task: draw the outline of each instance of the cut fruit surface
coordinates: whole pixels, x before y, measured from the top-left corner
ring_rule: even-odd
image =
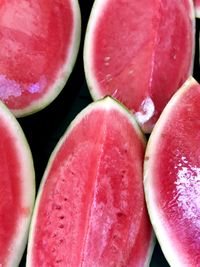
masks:
[[[65,266],[72,267],[83,266],[88,267],[99,266],[133,266],[137,267],[148,266],[153,246],[153,237],[152,230],[145,205],[142,176],[145,141],[138,127],[131,114],[115,101],[108,97],[90,105],[77,116],[55,149],[50,159],[42,181],[36,203],[31,227],[27,258],[27,266]]]
[[[56,97],[64,86],[72,70],[77,55],[80,38],[80,13],[77,0],[66,0],[56,1],[50,0],[46,1],[32,0],[28,1],[24,0],[18,1],[13,0],[9,1],[1,1],[0,6],[0,99],[13,111],[16,116],[24,116],[37,111],[45,107]]]
[[[200,139],[200,122],[199,118],[200,108],[200,86],[193,78],[189,78],[179,91],[173,97],[167,105],[160,117],[150,137],[147,147],[145,165],[145,192],[149,214],[156,234],[162,249],[170,265],[175,267],[182,266],[200,266],[200,258],[199,256],[200,246],[200,155],[199,141]]]
[[[200,18],[200,0],[194,0],[195,12],[197,18]]]
[[[132,1],[124,0],[96,0],[91,13],[86,34],[84,48],[84,63],[86,78],[91,94],[94,99],[98,99],[106,95],[110,95],[117,99],[127,106],[133,112],[134,112],[139,123],[145,132],[150,132],[167,102],[175,92],[183,83],[187,79],[193,68],[194,44],[194,8],[191,0],[178,1],[164,0],[159,1],[151,0]]]
[[[28,231],[35,195],[35,178],[32,157],[29,147],[21,128],[15,118],[5,106],[0,102],[0,180],[0,266],[6,267],[13,266],[18,266],[24,251],[27,240]]]

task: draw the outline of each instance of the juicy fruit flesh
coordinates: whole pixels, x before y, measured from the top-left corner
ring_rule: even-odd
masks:
[[[151,187],[155,197],[154,201],[157,205],[159,219],[161,220],[169,238],[171,239],[179,257],[179,260],[187,266],[200,266],[200,260],[199,254],[200,248],[200,229],[199,225],[200,219],[200,153],[199,145],[200,133],[199,115],[200,107],[200,85],[194,84],[185,94],[180,101],[182,102],[174,107],[174,111],[166,125],[162,130],[161,137],[156,152],[153,157],[159,159],[159,162],[153,163]]]
[[[0,197],[0,266],[6,266],[6,261],[9,254],[9,250],[12,243],[14,237],[16,233],[18,220],[21,216],[25,216],[29,214],[29,211],[22,205],[21,194],[20,181],[19,158],[16,157],[16,150],[14,141],[12,140],[10,131],[7,128],[7,123],[4,119],[0,118],[0,130],[1,134],[0,143]]]
[[[200,0],[194,0],[195,9],[196,8],[198,8],[199,10],[200,6]]]
[[[36,222],[34,226],[35,232],[33,239],[32,258],[32,266],[53,266],[57,264],[64,266],[102,266],[129,266],[129,262],[133,266],[143,266],[148,250],[152,233],[144,202],[142,182],[142,162],[144,151],[144,145],[135,132],[132,125],[115,110],[109,112],[94,110],[88,115],[72,130],[56,156],[47,177],[39,204]],[[130,151],[129,147],[135,147]]]
[[[200,18],[200,0],[194,0],[194,4],[196,16],[198,18]]]
[[[192,23],[190,18],[192,11],[188,0],[171,2],[167,0],[157,1],[153,0],[131,1],[127,1],[109,0],[105,5],[101,14],[102,18],[98,20],[91,38],[93,38],[92,57],[91,63],[97,85],[92,85],[91,90],[97,91],[100,96],[111,95],[121,101],[131,110],[136,113],[136,116],[145,131],[150,131],[165,105],[173,94],[182,84],[186,79],[191,68],[193,53],[193,36]]]
[[[10,1],[1,1],[0,6],[0,95],[0,99],[11,109],[21,109],[29,105],[33,100],[37,100],[48,91],[49,87],[55,80],[58,71],[66,60],[68,48],[66,44],[70,44],[73,25],[73,18],[72,9],[70,1],[40,1],[36,0],[26,1],[24,0],[20,1],[12,0]]]

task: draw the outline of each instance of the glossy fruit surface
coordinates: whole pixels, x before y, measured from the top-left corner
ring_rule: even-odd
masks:
[[[153,242],[153,235],[146,208],[144,198],[142,176],[145,141],[132,115],[119,104],[109,98],[90,105],[80,113],[73,122],[53,152],[41,184],[32,222],[27,257],[27,266],[52,266],[56,265],[73,267],[82,266],[133,266],[137,267],[148,266],[152,252]]]
[[[200,171],[200,151],[199,147],[200,133],[200,122],[199,118],[200,106],[200,85],[192,78],[191,77],[173,97],[167,105],[163,112],[154,129],[148,143],[145,159],[145,190],[148,209],[153,227],[166,258],[171,266],[200,266],[200,260],[199,254],[200,246]]]
[[[78,51],[80,35],[80,15],[78,3],[76,0],[47,1],[33,0],[28,1],[24,0],[19,1],[15,0],[7,1],[0,1],[0,99],[13,111],[16,116],[24,116],[37,111],[48,105],[57,96],[64,86],[72,70],[76,57]]]
[[[91,94],[94,99],[98,99],[106,95],[111,95],[120,101],[130,109],[135,114],[138,121],[144,132],[150,132],[167,102],[188,77],[192,70],[193,65],[194,45],[194,8],[191,0],[176,1],[166,0],[143,0],[139,1],[119,0],[95,0],[87,28],[84,49],[84,61],[86,78]]]
[[[35,194],[35,176],[31,152],[21,128],[15,118],[5,106],[0,102],[0,266],[18,266],[23,254],[26,245],[29,225],[32,212]]]

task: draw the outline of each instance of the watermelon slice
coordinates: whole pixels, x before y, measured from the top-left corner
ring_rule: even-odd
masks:
[[[35,178],[32,157],[28,144],[21,128],[15,118],[7,108],[0,101],[0,179],[0,266],[4,267],[11,266],[18,266],[19,263],[24,251],[27,240],[28,231],[35,195]]]
[[[200,150],[199,146],[200,130],[200,122],[199,118],[200,108],[200,85],[192,78],[190,78],[174,96],[167,105],[160,117],[150,137],[146,152],[145,171],[145,190],[148,209],[154,229],[162,249],[170,266],[200,266],[200,164]]]
[[[138,1],[120,0],[96,0],[93,6],[88,25],[85,39],[84,52],[84,62],[86,78],[91,94],[94,99],[98,99],[106,95],[111,95],[127,106],[131,111],[135,113],[137,119],[142,128],[146,132],[150,132],[158,118],[164,107],[175,91],[179,88],[192,72],[194,52],[194,8],[191,0],[176,1],[166,0],[157,1],[153,0],[142,0]]]
[[[18,117],[27,115],[35,112],[43,108],[53,101],[64,86],[71,72],[78,52],[80,37],[80,12],[77,0],[62,0],[58,1],[52,0],[45,1],[35,0],[22,0],[18,1],[14,0],[6,1],[0,1],[0,98],[13,112]]]
[[[99,266],[133,266],[137,267],[148,266],[153,246],[153,237],[152,230],[145,205],[143,190],[142,171],[145,142],[139,129],[132,117],[123,107],[111,99],[107,98],[96,103],[93,103],[78,115],[56,148],[52,155],[42,181],[37,199],[32,222],[28,247],[27,266],[67,266],[71,267],[84,266],[90,267]]]
[[[195,12],[197,18],[200,18],[200,0],[194,0]]]

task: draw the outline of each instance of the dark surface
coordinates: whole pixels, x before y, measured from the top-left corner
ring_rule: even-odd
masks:
[[[65,131],[69,124],[79,112],[91,102],[92,102],[86,83],[84,75],[82,55],[84,36],[87,23],[91,7],[93,2],[92,0],[83,1],[79,1],[81,10],[82,20],[82,35],[81,44],[77,61],[73,71],[65,87],[61,93],[52,104],[43,110],[35,114],[18,120],[20,123],[24,131],[32,151],[36,174],[36,180],[37,190],[50,155],[55,146]],[[152,259],[150,266],[153,267],[165,267],[169,266],[166,261],[162,253],[158,244],[156,244]],[[199,82],[199,52],[196,51],[194,72],[194,76]],[[25,253],[20,266],[21,267],[25,266]],[[197,21],[196,29],[199,34],[199,21]],[[196,39],[196,44],[198,48],[198,33]]]

